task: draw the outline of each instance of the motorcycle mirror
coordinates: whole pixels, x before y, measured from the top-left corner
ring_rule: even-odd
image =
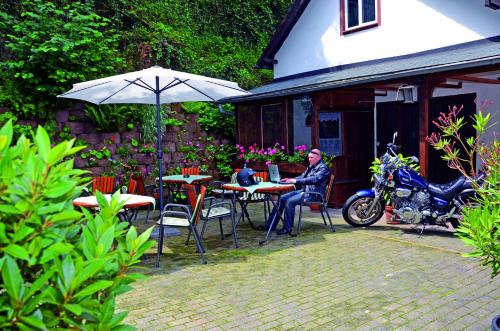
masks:
[[[395,131],[393,135],[393,142],[391,143],[395,144],[395,141],[398,135],[397,131]]]

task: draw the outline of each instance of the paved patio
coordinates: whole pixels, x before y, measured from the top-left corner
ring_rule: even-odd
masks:
[[[154,268],[155,252],[148,254],[140,271],[150,276],[134,284],[134,290],[118,298],[118,308],[130,311],[126,321],[141,330],[389,330],[489,330],[493,316],[500,313],[500,277],[490,280],[490,270],[481,266],[476,259],[461,257],[468,249],[453,234],[441,229],[430,229],[421,237],[409,226],[388,225],[383,223],[364,229],[353,228],[344,223],[338,210],[332,210],[336,233],[326,231],[319,215],[307,212],[302,234],[298,237],[272,236],[267,246],[259,247],[258,242],[264,236],[264,232],[251,230],[247,223],[241,224],[237,230],[241,248],[234,249],[230,237],[223,242],[218,238],[218,222],[213,222],[205,241],[208,264],[203,266],[191,240],[189,246],[184,245],[185,236],[167,238],[160,269]],[[251,211],[257,223],[263,219],[261,207],[252,204]],[[142,228],[145,224],[139,219],[136,223]]]

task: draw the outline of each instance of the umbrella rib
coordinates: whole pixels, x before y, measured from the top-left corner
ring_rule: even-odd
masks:
[[[248,92],[246,91],[245,90],[238,87],[238,88],[233,87],[225,85],[220,83],[208,81],[205,82],[220,86],[230,89],[231,89],[242,92]]]
[[[145,89],[149,90],[153,92],[155,92],[155,89],[148,84],[144,81],[143,82],[142,78],[139,78],[134,81],[125,80],[128,82],[135,85]],[[140,81],[143,85],[137,83],[137,81]]]
[[[189,80],[184,80],[186,81],[181,82],[188,86],[192,88],[194,90],[205,96],[210,99],[214,101],[215,101],[215,99],[198,89],[191,85],[186,82]]]
[[[98,86],[110,83],[112,81],[107,81],[105,82],[104,82],[90,86],[77,90],[73,91],[69,91],[60,95],[62,97],[71,94],[86,90]]]
[[[160,90],[160,93],[166,90],[176,86],[184,82],[182,82],[182,81],[175,77],[174,76],[174,81],[171,82]]]
[[[139,78],[134,81],[130,81],[125,79],[123,80],[129,83],[129,84],[124,86],[118,90],[111,94],[105,98],[98,102],[98,104],[101,104],[107,100],[111,98],[132,84],[136,83],[134,82],[136,81],[140,79],[141,78]],[[136,85],[138,85],[137,83]]]

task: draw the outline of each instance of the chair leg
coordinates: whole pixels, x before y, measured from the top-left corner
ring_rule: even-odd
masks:
[[[204,264],[208,263],[204,255],[205,250],[204,249],[202,244],[201,239],[199,235],[195,226],[191,226],[191,230],[193,233],[193,234],[197,248],[197,250],[199,253],[201,257],[203,265]]]
[[[144,221],[144,224],[146,224],[148,220],[149,216],[149,215],[151,208],[152,207],[148,206],[146,217]]]
[[[203,224],[201,232],[201,234],[200,238],[203,238],[207,223],[208,223],[208,220],[207,219],[203,219]]]
[[[236,221],[234,213],[232,211],[231,216],[232,230],[233,242],[236,248],[240,247],[239,246],[237,241],[236,232]]]
[[[188,235],[186,239],[185,244],[187,246],[189,242],[192,231],[193,230],[189,229]]]
[[[224,235],[222,223],[222,218],[219,218],[219,224],[220,232],[221,240],[224,240]]]
[[[330,217],[328,209],[326,204],[325,202],[324,207],[325,211],[327,215],[331,230],[331,232],[335,232],[335,229]],[[326,221],[325,224],[326,226]]]

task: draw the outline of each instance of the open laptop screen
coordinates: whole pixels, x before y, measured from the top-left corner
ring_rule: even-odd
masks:
[[[270,181],[276,183],[280,181],[281,179],[278,167],[276,164],[269,164],[268,166]]]

